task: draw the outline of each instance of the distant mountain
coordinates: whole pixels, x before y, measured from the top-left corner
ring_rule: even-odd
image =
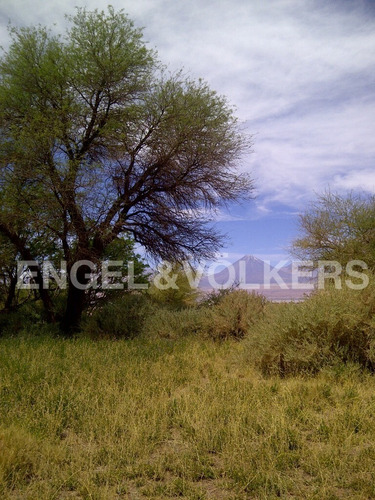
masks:
[[[293,283],[292,264],[283,267],[278,269],[251,255],[246,255],[232,264],[230,268],[226,268],[210,276],[203,276],[198,287],[204,289],[220,288],[229,286],[232,284],[237,284],[244,287],[251,284],[258,285],[270,285],[274,286],[280,285],[279,280],[289,286]],[[306,279],[300,279],[300,282],[306,282]]]

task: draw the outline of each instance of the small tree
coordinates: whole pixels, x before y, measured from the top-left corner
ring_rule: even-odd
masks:
[[[171,267],[166,280],[163,275],[164,274],[156,275],[157,282],[155,282],[155,277],[149,288],[148,292],[151,298],[156,302],[171,308],[172,309],[179,309],[196,305],[201,292],[190,282],[187,272],[190,272],[192,277],[196,272],[192,266],[184,266],[179,263],[174,263]]]
[[[222,204],[250,195],[252,189],[251,179],[234,168],[250,142],[239,130],[235,117],[225,98],[219,96],[202,81],[194,82],[180,73],[169,75],[161,69],[154,52],[145,47],[141,33],[122,11],[116,12],[109,6],[108,13],[78,9],[65,38],[53,35],[45,28],[11,28],[12,44],[0,62],[0,187],[3,203],[0,212],[0,231],[15,245],[23,259],[32,256],[32,248],[49,246],[60,251],[66,261],[69,276],[74,264],[81,260],[100,261],[108,245],[121,235],[129,234],[156,258],[176,260],[189,256],[195,258],[212,255],[221,246],[221,236],[206,224],[212,211]],[[63,328],[69,333],[77,329],[88,295],[70,280]],[[79,266],[76,279],[83,284],[88,282],[88,266]],[[50,307],[47,291],[41,291],[46,309]]]
[[[330,192],[326,192],[318,197],[317,201],[311,204],[305,213],[300,216],[300,226],[301,236],[293,242],[291,250],[294,255],[304,260],[334,260],[344,265],[351,260],[364,260],[370,269],[375,269],[375,196],[370,196],[349,194],[345,196],[338,195]]]

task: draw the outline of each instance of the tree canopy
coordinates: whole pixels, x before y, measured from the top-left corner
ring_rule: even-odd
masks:
[[[189,256],[197,259],[212,255],[222,244],[222,236],[207,224],[213,211],[223,204],[251,195],[252,179],[238,171],[238,162],[250,145],[249,139],[240,130],[232,109],[225,98],[217,94],[202,80],[194,81],[181,73],[169,74],[143,40],[142,33],[124,13],[109,7],[107,12],[77,9],[76,15],[69,17],[70,29],[61,37],[42,27],[10,28],[12,43],[0,61],[0,232],[25,260],[40,260],[61,255],[67,263],[68,273],[79,260],[99,261],[112,241],[129,235],[156,258],[178,260]],[[64,322],[66,331],[77,327],[87,296],[70,281]],[[88,267],[80,266],[78,282],[86,282]],[[51,308],[47,291],[39,290],[46,308]],[[41,279],[37,269],[36,282]]]
[[[315,262],[319,260],[333,260],[345,265],[351,260],[360,260],[365,261],[369,269],[375,270],[375,197],[371,195],[361,195],[350,193],[343,196],[329,191],[319,196],[300,217],[300,226],[301,236],[292,243],[292,253],[303,260],[309,259]]]

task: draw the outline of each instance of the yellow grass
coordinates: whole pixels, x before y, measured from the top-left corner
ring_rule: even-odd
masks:
[[[0,340],[0,499],[109,499],[185,498],[190,499],[271,499],[275,498],[328,499],[375,499],[375,381],[373,376],[351,365],[324,370],[314,378],[264,378],[244,361],[242,343],[232,341],[216,344],[211,341],[193,338],[115,341],[63,340],[46,336],[38,338],[4,338]]]

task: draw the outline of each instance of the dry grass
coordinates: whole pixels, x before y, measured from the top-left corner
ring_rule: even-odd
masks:
[[[230,341],[219,344],[206,340],[189,338],[171,341],[167,339],[93,342],[86,339],[71,341],[47,337],[37,338],[4,338],[0,340],[1,383],[0,388],[0,496],[4,499],[140,499],[147,498],[226,499],[271,498],[367,499],[375,497],[375,382],[373,377],[352,365],[326,369],[314,378],[266,379],[243,362],[242,343]]]

